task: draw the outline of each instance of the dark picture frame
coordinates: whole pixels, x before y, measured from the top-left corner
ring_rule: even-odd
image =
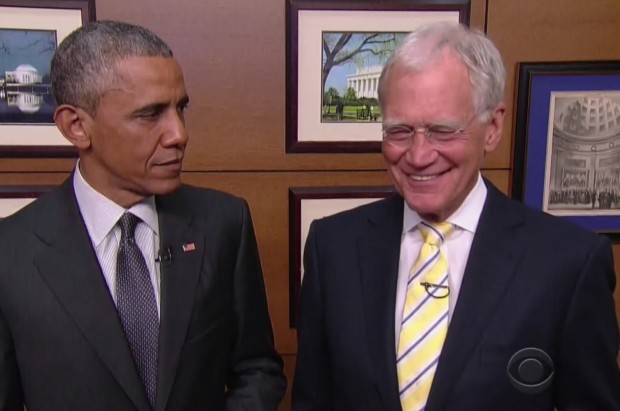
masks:
[[[296,328],[296,322],[300,288],[303,277],[303,253],[310,223],[315,219],[330,215],[385,198],[395,192],[394,186],[332,186],[328,187],[289,187],[289,280],[290,328]]]
[[[569,62],[523,62],[518,64],[518,83],[516,99],[515,134],[513,149],[511,188],[512,196],[531,206],[572,221],[593,231],[607,235],[615,242],[620,241],[620,128],[615,125],[620,123],[620,61],[573,61]]]
[[[16,212],[30,202],[36,200],[41,195],[53,189],[55,186],[47,185],[28,185],[24,186],[0,186],[0,220]]]
[[[381,137],[380,111],[376,103],[376,85],[381,67],[391,51],[383,51],[381,64],[365,67],[358,67],[359,81],[368,81],[368,90],[362,98],[356,98],[357,103],[348,108],[341,98],[332,109],[332,101],[326,102],[324,97],[330,73],[334,73],[332,63],[327,64],[328,41],[325,36],[332,34],[341,39],[347,34],[354,42],[356,36],[384,35],[406,33],[425,23],[440,20],[457,21],[469,25],[470,11],[470,0],[393,0],[385,1],[363,0],[350,1],[344,0],[286,0],[287,77],[286,88],[286,153],[364,153],[380,151]],[[338,56],[335,46],[332,51],[336,60]],[[390,47],[394,46],[395,40],[391,39]],[[325,116],[326,106],[330,116]],[[371,75],[365,72],[372,69]],[[336,113],[334,118],[331,109]]]
[[[29,121],[41,110],[53,112],[55,103],[50,95],[49,73],[39,73],[42,67],[49,71],[49,65],[37,59],[38,70],[29,60],[35,56],[29,57],[25,51],[24,61],[17,62],[18,66],[14,68],[6,66],[0,73],[0,115],[4,109],[9,119],[0,121],[0,157],[17,157],[66,158],[77,157],[77,150],[66,140],[52,122]],[[37,32],[49,32],[55,36],[55,49],[65,36],[80,26],[96,19],[95,8],[95,0],[0,0],[0,29],[17,44],[21,37]],[[20,74],[31,70],[38,79],[32,80],[20,80]],[[46,54],[50,60],[53,53],[49,45],[46,49]],[[24,117],[23,121],[14,121],[14,117]],[[48,112],[45,117],[52,117]]]

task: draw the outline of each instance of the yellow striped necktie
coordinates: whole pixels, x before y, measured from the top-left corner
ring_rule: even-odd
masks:
[[[454,226],[446,222],[434,224],[422,222],[418,226],[424,241],[419,254],[409,274],[397,353],[397,366],[400,398],[403,411],[419,411],[424,410],[448,327],[449,294],[448,281],[448,264],[446,256],[441,252],[440,247],[444,239],[452,230]]]

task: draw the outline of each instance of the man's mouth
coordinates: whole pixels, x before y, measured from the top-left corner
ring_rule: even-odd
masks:
[[[409,178],[415,181],[421,181],[421,182],[434,180],[435,179],[446,173],[444,172],[436,174],[426,174],[422,175],[418,174],[410,174]]]
[[[159,162],[158,165],[161,166],[173,165],[181,163],[183,158],[181,156],[180,158],[176,158],[164,161]]]

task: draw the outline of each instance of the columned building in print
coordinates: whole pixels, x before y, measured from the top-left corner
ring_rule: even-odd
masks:
[[[568,97],[556,96],[553,126],[553,137],[548,175],[549,181],[549,210],[580,209],[619,210],[620,203],[620,95],[608,93],[582,95],[578,97]]]
[[[378,98],[378,93],[377,93],[379,78],[382,70],[382,66],[378,65],[376,66],[362,67],[357,69],[355,74],[347,75],[347,89],[352,88],[355,92],[357,98]]]
[[[26,85],[31,84],[37,84],[42,83],[42,75],[33,66],[26,64],[22,64],[17,67],[14,71],[5,71],[5,80],[7,84],[13,83],[18,84]]]

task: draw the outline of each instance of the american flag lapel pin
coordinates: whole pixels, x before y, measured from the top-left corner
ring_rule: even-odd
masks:
[[[196,250],[196,248],[195,243],[191,242],[187,243],[182,244],[182,248],[184,252],[191,252]]]

